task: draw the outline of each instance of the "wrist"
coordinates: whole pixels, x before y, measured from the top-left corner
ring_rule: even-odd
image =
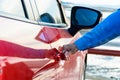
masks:
[[[73,43],[73,46],[76,51],[78,51],[79,50],[77,46],[75,46],[77,45]]]

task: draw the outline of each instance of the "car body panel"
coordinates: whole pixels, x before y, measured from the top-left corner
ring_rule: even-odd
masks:
[[[28,13],[32,16],[26,16],[30,19],[28,19],[24,17],[9,15],[10,14],[0,12],[0,40],[8,41],[16,44],[35,49],[46,49],[57,48],[58,50],[58,47],[63,45],[66,44],[71,43],[79,37],[80,37],[80,33],[77,34],[73,37],[67,37],[71,35],[64,32],[64,30],[65,28],[60,29],[56,27],[53,27],[59,31],[63,31],[58,35],[62,35],[63,38],[60,39],[50,44],[47,44],[43,42],[36,40],[35,38],[44,27],[49,27],[54,28],[52,27],[47,25],[45,26],[42,25],[37,21],[36,20],[38,16],[38,14],[36,10],[34,10],[34,14],[33,12],[29,10]],[[61,60],[57,61],[53,59],[43,58],[45,59],[38,59],[40,58],[33,59],[21,58],[17,57],[1,56],[0,59],[0,65],[3,67],[7,67],[6,62],[7,62],[12,65],[13,64],[15,64],[21,62],[25,63],[29,68],[30,70],[34,71],[34,75],[33,80],[80,80],[82,77],[84,65],[84,61],[86,53],[86,51],[81,51],[76,54],[69,57],[69,60],[65,61],[66,60]],[[67,25],[64,14],[65,13],[61,12],[62,18],[64,23]],[[1,70],[1,75],[5,75],[3,74],[2,73],[2,68]],[[29,4],[26,5],[29,5],[29,9],[31,9]],[[3,80],[1,77],[0,80]],[[56,0],[57,2],[59,1],[57,0]],[[34,5],[33,3],[32,7]],[[33,15],[36,14],[36,16]],[[39,75],[38,76],[38,77],[35,76]],[[7,7],[6,9],[8,9]],[[35,9],[37,8],[33,8]],[[52,25],[54,25],[53,23]],[[63,27],[62,25],[61,27]],[[23,76],[22,74],[21,76]],[[27,3],[27,0],[26,1]],[[58,21],[59,23],[59,20]],[[14,69],[13,70],[14,72]],[[9,74],[9,71],[8,72]]]

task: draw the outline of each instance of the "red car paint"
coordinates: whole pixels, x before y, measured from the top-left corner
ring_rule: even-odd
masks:
[[[73,37],[65,30],[65,27],[69,26],[70,23],[67,23],[65,16],[65,13],[63,12],[63,8],[60,4],[60,0],[48,0],[44,2],[45,1],[41,0],[42,2],[42,4],[47,4],[46,6],[42,5],[42,7],[44,7],[46,8],[42,11],[49,11],[49,9],[50,9],[54,9],[50,7],[53,6],[54,3],[56,7],[54,7],[55,10],[59,12],[58,13],[52,16],[56,17],[57,14],[58,23],[60,21],[61,24],[67,24],[64,26],[60,26],[64,28],[60,29],[56,27],[54,28],[48,29],[49,25],[43,26],[38,22],[39,15],[37,12],[38,9],[35,8],[40,6],[41,5],[37,5],[39,3],[36,3],[36,6],[34,8],[35,2],[36,1],[41,1],[39,0],[19,0],[19,2],[16,1],[9,2],[11,2],[11,7],[10,9],[15,7],[15,9],[14,11],[7,11],[0,12],[0,40],[6,41],[20,45],[24,47],[28,47],[32,49],[33,50],[29,52],[31,52],[37,49],[49,49],[54,48],[58,49],[58,47],[68,43],[72,43],[72,41],[76,40],[80,35],[79,33],[77,34]],[[78,80],[82,79],[83,70],[84,66],[84,61],[86,53],[86,51],[81,51],[83,52],[78,52],[78,53],[69,57],[69,60],[64,60],[58,59],[56,62],[56,59],[40,58],[33,58],[30,59],[26,58],[21,58],[16,56],[12,57],[8,56],[0,56],[1,71],[0,73],[1,75],[0,80],[2,80],[2,78],[5,73],[3,68],[9,68],[9,66],[4,63],[6,62],[10,63],[9,64],[14,66],[15,64],[23,62],[21,63],[24,63],[28,68],[28,69],[34,72],[33,79],[34,80]],[[35,38],[37,34],[37,37],[41,36],[37,33],[42,33],[41,31],[42,29],[44,30],[43,32],[48,30],[53,31],[49,34],[52,36],[47,36],[47,39],[51,39],[49,40],[51,41],[47,40],[47,43],[51,43],[52,44],[47,44],[43,42],[39,41],[35,39]],[[28,19],[27,16],[22,16],[22,14],[14,15],[15,14],[19,12],[16,9],[23,9],[21,8],[23,7],[25,11],[25,7],[27,7],[28,11]],[[2,5],[1,6],[5,7],[5,11],[6,9],[6,5],[6,0],[1,0],[4,1],[5,1],[4,3],[1,2]],[[20,7],[16,7],[16,2],[18,3]],[[24,74],[24,75],[20,75],[21,77],[21,78],[26,75]],[[8,69],[7,73],[11,72],[11,70],[9,71]],[[23,66],[19,66],[20,68],[25,67]],[[13,67],[12,66],[12,71],[14,71]],[[4,52],[0,50],[0,54],[2,52]],[[17,79],[11,76],[9,77],[11,77],[15,79]],[[51,14],[54,11],[52,10]],[[13,15],[12,12],[15,12]],[[51,33],[55,31],[55,33]],[[23,74],[24,72],[24,70],[23,69]],[[22,11],[20,12],[21,14],[22,12]],[[10,47],[9,50],[11,50]],[[21,4],[24,3],[26,4]],[[7,10],[9,9],[8,7]],[[11,14],[8,13],[10,12]],[[24,11],[23,14],[25,13]],[[31,13],[34,12],[36,13]],[[45,28],[42,27],[47,27]],[[5,49],[7,52],[6,48]],[[20,70],[22,69],[17,69]]]
[[[60,39],[61,38],[71,38],[72,37],[68,32],[67,30],[63,29],[58,29],[54,28],[44,27],[38,34],[38,35],[34,38],[40,41],[44,42],[48,44],[52,43]]]
[[[46,59],[48,58],[42,59],[32,59],[16,58],[16,59],[12,57],[13,58],[6,58],[7,62],[8,62],[12,65],[16,64],[20,62],[23,62],[29,67],[27,68],[34,72],[34,75],[30,75],[33,76],[33,80],[40,80],[38,79],[43,80],[75,80],[73,79],[78,80],[80,80],[82,76],[83,72],[83,68],[85,55],[86,52],[79,52],[74,55],[71,55],[69,58],[69,60],[64,60],[65,56],[62,55],[62,57],[60,54],[56,55],[56,58],[52,59]],[[62,35],[61,38],[65,38],[66,36],[68,37],[72,37],[69,35],[67,36],[68,35],[63,36],[65,34],[66,34],[66,31],[62,31],[65,32],[65,33],[59,33],[59,35]],[[16,77],[12,77],[10,74],[10,78],[11,77],[15,80],[17,80]],[[80,36],[77,35],[72,39],[78,39],[76,38]],[[6,67],[6,68],[9,66],[5,65],[3,61],[4,66],[3,64],[3,67],[7,66]],[[60,39],[60,37],[56,39],[56,40]],[[19,73],[20,68],[18,71],[18,75]],[[53,42],[56,43],[57,43],[57,41]],[[3,73],[2,73],[3,76],[5,74]],[[21,66],[21,68],[23,67],[25,66]],[[1,79],[1,80],[5,80],[3,79],[5,78]],[[2,69],[3,71],[4,72],[4,69]],[[55,29],[53,28],[52,28],[53,30]],[[60,29],[56,30],[59,31],[59,30]],[[60,31],[62,30],[61,28]],[[23,72],[24,74],[24,69]],[[53,37],[52,39],[54,39]],[[8,71],[9,73],[9,70]],[[10,71],[11,73],[11,70]]]
[[[34,71],[34,75],[30,75],[33,76],[33,79],[38,80],[40,79],[45,80],[72,80],[76,79],[77,80],[81,80],[79,79],[83,76],[81,76],[81,72],[83,72],[83,70],[82,66],[79,66],[84,64],[83,58],[84,60],[84,55],[86,54],[82,53],[84,54],[77,53],[77,54],[70,56],[69,60],[68,61],[64,61],[60,60],[61,61],[51,60],[44,60],[46,59],[42,60],[43,59],[39,60],[31,60],[29,63],[26,59],[25,61],[22,59],[20,59],[20,63],[21,62],[24,62],[29,68],[27,69],[33,69],[30,71]],[[19,69],[21,72],[21,68],[25,66],[20,66],[17,73],[15,74],[19,74]],[[11,68],[11,70],[8,70],[8,73],[12,71],[14,72],[14,68]],[[10,74],[10,78],[11,77],[15,80],[17,80],[16,77],[12,77]],[[13,65],[16,64],[16,63],[13,63],[11,60],[11,64],[13,64]],[[22,79],[25,76],[21,76]],[[26,71],[22,70],[23,73]],[[9,59],[8,57],[8,61],[10,62]],[[6,65],[6,67],[10,67],[8,66]],[[4,73],[2,75],[6,75]],[[4,70],[3,68],[3,73],[4,71]],[[5,79],[0,79],[3,80]],[[18,61],[17,64],[18,63],[19,63]],[[8,77],[7,75],[6,77]]]

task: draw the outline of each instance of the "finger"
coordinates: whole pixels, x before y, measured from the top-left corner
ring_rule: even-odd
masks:
[[[66,53],[66,50],[62,50],[62,53]]]
[[[66,50],[65,55],[66,59],[69,60],[70,53],[67,51]]]
[[[68,56],[68,52],[67,51],[64,53],[67,58]]]
[[[68,45],[63,45],[63,50],[65,51],[69,51],[70,50],[70,46]]]
[[[59,52],[62,52],[63,51],[63,47],[61,46],[59,46],[58,49]]]

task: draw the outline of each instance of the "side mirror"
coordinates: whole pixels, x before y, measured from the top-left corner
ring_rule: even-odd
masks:
[[[71,35],[74,36],[79,30],[84,29],[92,28],[96,26],[99,22],[102,15],[100,11],[93,9],[85,7],[76,6],[72,8],[71,15],[71,26],[68,30]]]
[[[66,38],[74,36],[78,31],[82,29],[91,28],[98,24],[101,16],[103,15],[98,11],[90,8],[82,7],[75,6],[77,7],[73,7],[71,13],[71,26],[70,28],[66,30],[67,29],[60,29],[54,28],[44,27],[38,34],[35,38],[36,39],[40,41],[44,42],[48,44],[52,43],[60,39],[61,38]]]

